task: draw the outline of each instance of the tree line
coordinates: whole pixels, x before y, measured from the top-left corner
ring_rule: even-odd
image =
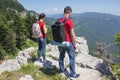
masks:
[[[4,57],[10,55],[14,55],[20,50],[25,49],[23,48],[27,47],[27,43],[26,45],[27,39],[29,39],[34,41],[38,41],[37,40],[32,38],[32,24],[37,21],[37,20],[36,16],[32,15],[26,10],[24,8],[18,1],[19,0],[0,0],[0,59],[4,59]],[[49,27],[48,30],[48,34],[47,38],[48,36],[47,42],[49,43],[51,39],[51,32]],[[46,19],[47,22],[45,23],[50,23],[50,21]]]
[[[21,18],[21,15],[17,13],[13,14],[12,15],[12,11],[11,14],[7,14],[6,12],[7,16],[5,16],[5,14],[0,13],[0,59],[3,59],[5,55],[6,56],[8,54],[14,54],[18,51],[16,50],[20,50],[24,49],[21,47],[24,46],[27,38],[31,38],[31,33],[32,35],[31,28],[32,23],[36,21],[36,17],[34,16],[29,15],[31,14],[26,14],[28,15],[24,18]],[[8,16],[12,16],[10,17],[8,19]]]

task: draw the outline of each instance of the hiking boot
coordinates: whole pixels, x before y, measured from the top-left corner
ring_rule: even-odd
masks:
[[[46,64],[48,62],[45,60],[43,60],[43,63]]]
[[[81,75],[79,74],[73,74],[75,75],[71,75],[69,76],[73,78],[77,78]]]
[[[64,74],[67,76],[65,77],[70,77],[70,74],[66,68],[64,72]]]
[[[43,63],[46,64],[51,65],[53,63],[47,60],[43,60]]]
[[[42,59],[37,59],[37,62],[42,62]]]

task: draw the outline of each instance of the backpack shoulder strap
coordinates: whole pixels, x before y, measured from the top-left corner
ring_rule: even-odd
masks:
[[[39,21],[35,22],[39,24],[40,27],[41,22]]]
[[[64,18],[60,18],[56,20],[58,21],[56,22],[61,22],[65,23],[68,19]]]

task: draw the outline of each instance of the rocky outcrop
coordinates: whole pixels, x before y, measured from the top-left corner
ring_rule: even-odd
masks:
[[[102,74],[107,71],[106,69],[106,65],[104,65],[103,60],[92,56],[90,54],[89,56],[89,51],[88,47],[87,42],[83,37],[77,37],[76,39],[78,50],[78,52],[76,54],[76,73],[79,73],[80,75],[80,77],[76,79],[71,79],[74,80],[102,80],[102,76],[106,74]],[[0,65],[0,73],[2,73],[2,72],[7,70],[10,71],[17,70],[21,68],[21,66],[26,65],[31,61],[32,57],[31,55],[35,49],[35,48],[32,47],[23,51],[18,52],[18,54],[16,58],[17,59],[14,59],[3,62],[4,63]],[[57,46],[54,46],[50,44],[48,45],[47,46],[47,52],[46,54],[48,62],[47,63],[35,61],[34,64],[35,66],[39,66],[46,69],[53,69],[57,67],[58,69],[59,67],[58,61],[59,57],[59,52]],[[70,72],[68,67],[69,65],[69,58],[67,53],[64,60],[65,66],[65,68],[67,69],[68,75],[69,73]],[[29,76],[25,76],[19,79],[22,80],[34,80],[31,78],[32,79],[27,79],[31,77]],[[69,80],[70,78],[71,77],[67,76]]]
[[[34,48],[29,48],[29,49],[22,51],[18,52],[18,54],[16,58],[17,59],[19,64],[22,66],[28,64],[28,61],[29,63],[32,59],[31,53],[34,51]]]
[[[32,47],[30,48],[29,48],[23,51],[18,52],[18,54],[16,58],[17,59],[11,59],[3,62],[0,66],[0,73],[4,72],[5,71],[13,71],[18,70],[22,67],[21,66],[29,64],[27,63],[32,60],[31,54],[32,54],[35,49],[36,48]]]
[[[87,40],[84,39],[84,37],[76,37],[76,40],[78,52],[80,54],[89,54],[89,48],[88,50]]]
[[[95,69],[99,66],[98,65],[103,63],[103,60],[92,56],[87,54],[79,54],[76,58],[76,64],[79,66],[84,68]]]
[[[89,56],[89,51],[88,47],[87,42],[83,37],[77,37],[76,40],[77,41],[78,53],[76,55],[76,72],[80,74],[80,77],[77,79],[71,79],[74,80],[102,80],[102,76],[103,74],[98,70],[102,69],[97,65],[99,65],[103,64],[103,60],[92,56],[90,54]],[[49,44],[48,46],[47,44],[47,51],[50,51],[48,52],[47,53],[47,59],[52,62],[52,65],[55,65],[58,69],[59,67],[58,61],[59,57],[59,52],[57,47]],[[69,62],[69,58],[67,54],[66,55],[64,60],[65,66],[67,69],[68,73],[70,72],[68,68]],[[68,80],[70,79],[69,77]]]
[[[76,41],[77,45],[78,53],[83,54],[88,54],[89,52],[88,45],[87,44],[87,40],[84,39],[84,37],[76,37]],[[56,52],[58,52],[58,50],[57,46],[54,46],[50,44],[48,45],[47,46],[47,51]]]
[[[4,72],[5,71],[10,71],[19,70],[21,68],[20,64],[19,64],[17,59],[10,59],[10,60],[3,62],[0,66],[0,73]]]
[[[76,66],[76,70],[78,74],[79,72],[80,76],[80,77],[76,79],[72,78],[72,80],[102,80],[102,77],[100,76],[102,76],[100,72],[96,70],[92,69],[84,68],[82,68],[78,66]]]

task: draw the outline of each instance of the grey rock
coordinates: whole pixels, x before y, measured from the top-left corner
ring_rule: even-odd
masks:
[[[19,53],[18,51],[18,56],[24,56],[26,58],[31,58],[30,54],[26,51],[20,51]]]
[[[78,52],[78,53],[83,54],[88,54],[89,52],[88,45],[87,44],[87,40],[84,39],[84,37],[76,37],[76,41]],[[50,44],[48,44],[46,48],[47,51],[56,52],[58,53],[59,51],[58,52],[58,47]]]
[[[76,74],[80,74],[81,75],[77,78],[74,78],[70,77],[70,72],[68,68],[66,70],[64,73],[63,75],[62,73],[62,76],[67,78],[67,80],[102,80],[102,76],[100,72],[96,70],[86,68],[82,68],[78,66],[76,66]]]
[[[76,42],[79,55],[80,54],[89,54],[89,48],[88,50],[87,40],[84,39],[84,37],[76,37]]]
[[[35,80],[30,76],[32,75],[26,75],[22,77],[18,80]]]
[[[54,45],[48,44],[46,47],[46,51],[50,51],[54,52],[58,51],[58,47]]]
[[[16,59],[11,59],[3,62],[0,66],[0,73],[1,73],[7,70],[7,71],[11,71],[18,70],[22,67],[20,66],[27,65],[29,61],[31,61],[32,58],[31,55],[35,49],[36,48],[30,47],[32,48],[29,48],[23,51],[18,52]]]
[[[52,47],[51,43],[50,45],[49,43],[46,47],[46,51],[51,51]]]
[[[24,56],[20,56],[20,55],[15,58],[17,59],[19,64],[22,66],[29,64],[28,63],[27,57],[26,59]]]
[[[30,47],[30,48],[24,50],[26,53],[27,51],[30,56],[34,51],[36,49],[34,47]]]
[[[51,62],[53,63],[50,65],[57,66],[55,67],[59,68],[59,64],[58,60],[54,60],[53,58],[49,57],[46,58]]]
[[[76,40],[77,44],[78,54],[76,56],[76,73],[79,73],[80,75],[81,76],[77,79],[72,78],[74,79],[72,80],[102,80],[101,77],[103,72],[106,67],[100,66],[103,65],[103,60],[92,56],[90,55],[89,54],[89,50],[87,45],[87,41],[82,37],[77,37]],[[26,65],[27,65],[29,61],[30,62],[32,58],[31,56],[33,52],[36,49],[32,47],[30,48],[29,48],[23,51],[20,51],[17,56],[16,59],[10,60],[9,60],[5,62],[0,65],[0,73],[6,70],[11,71],[17,70],[21,68],[21,66]],[[48,52],[46,53],[47,57],[46,57],[50,62],[51,63],[41,62],[35,61],[34,64],[35,66],[39,66],[46,69],[53,69],[57,67],[58,69],[59,67],[59,61],[58,63],[59,57],[59,52],[57,46],[54,46],[50,44],[48,45],[47,46],[47,50]],[[68,68],[69,62],[69,57],[67,53],[66,52],[64,61],[65,67],[66,68]],[[25,76],[19,79],[20,80],[33,80],[33,78],[29,75]],[[67,69],[69,74],[70,71]],[[70,80],[70,78],[67,79]]]
[[[103,63],[103,60],[92,56],[87,54],[79,54],[76,58],[76,64],[80,66],[81,67],[85,68],[96,69],[98,65],[99,64]]]
[[[46,55],[49,57],[56,58],[54,59],[59,59],[59,52],[58,51],[54,52],[50,51],[49,53],[48,51]]]
[[[58,63],[59,57],[59,52],[58,51],[54,52],[50,51],[52,52],[48,52],[47,55],[48,56],[47,59],[51,61],[53,64],[56,63],[56,65]],[[68,65],[69,65],[69,58],[68,53],[65,53],[64,63],[65,67]],[[54,61],[57,61],[57,63],[56,62]],[[59,66],[59,65],[58,64],[58,66]]]
[[[76,67],[76,73],[80,74],[80,77],[76,78],[78,79],[74,78],[71,78],[72,80],[102,80],[102,76],[100,72],[96,70],[84,68],[78,67]]]
[[[107,76],[111,75],[112,77],[112,71],[110,67],[106,66],[106,64],[104,63],[100,63],[102,64],[98,64],[96,68],[96,70],[100,71],[102,74]]]
[[[58,61],[56,61],[50,58],[50,57],[47,57],[48,60],[41,62],[40,61],[36,61],[34,62],[34,66],[38,66],[45,69],[55,69],[56,68],[56,63],[58,63]],[[49,61],[48,61],[49,60]],[[55,65],[54,64],[55,64]],[[57,64],[58,65],[58,64]]]
[[[43,63],[39,61],[35,61],[34,63],[34,67],[35,66],[43,67]]]
[[[45,63],[43,63],[43,68],[46,69],[55,69],[56,67],[56,66],[51,64]]]
[[[35,49],[34,47],[29,47],[31,48],[26,49],[23,51],[19,51],[16,58],[21,66],[29,64],[27,63],[33,60],[32,59],[31,55]]]
[[[9,59],[11,60],[4,61],[0,66],[0,73],[1,73],[5,71],[10,71],[19,70],[21,68],[20,64],[19,64],[17,59]]]

